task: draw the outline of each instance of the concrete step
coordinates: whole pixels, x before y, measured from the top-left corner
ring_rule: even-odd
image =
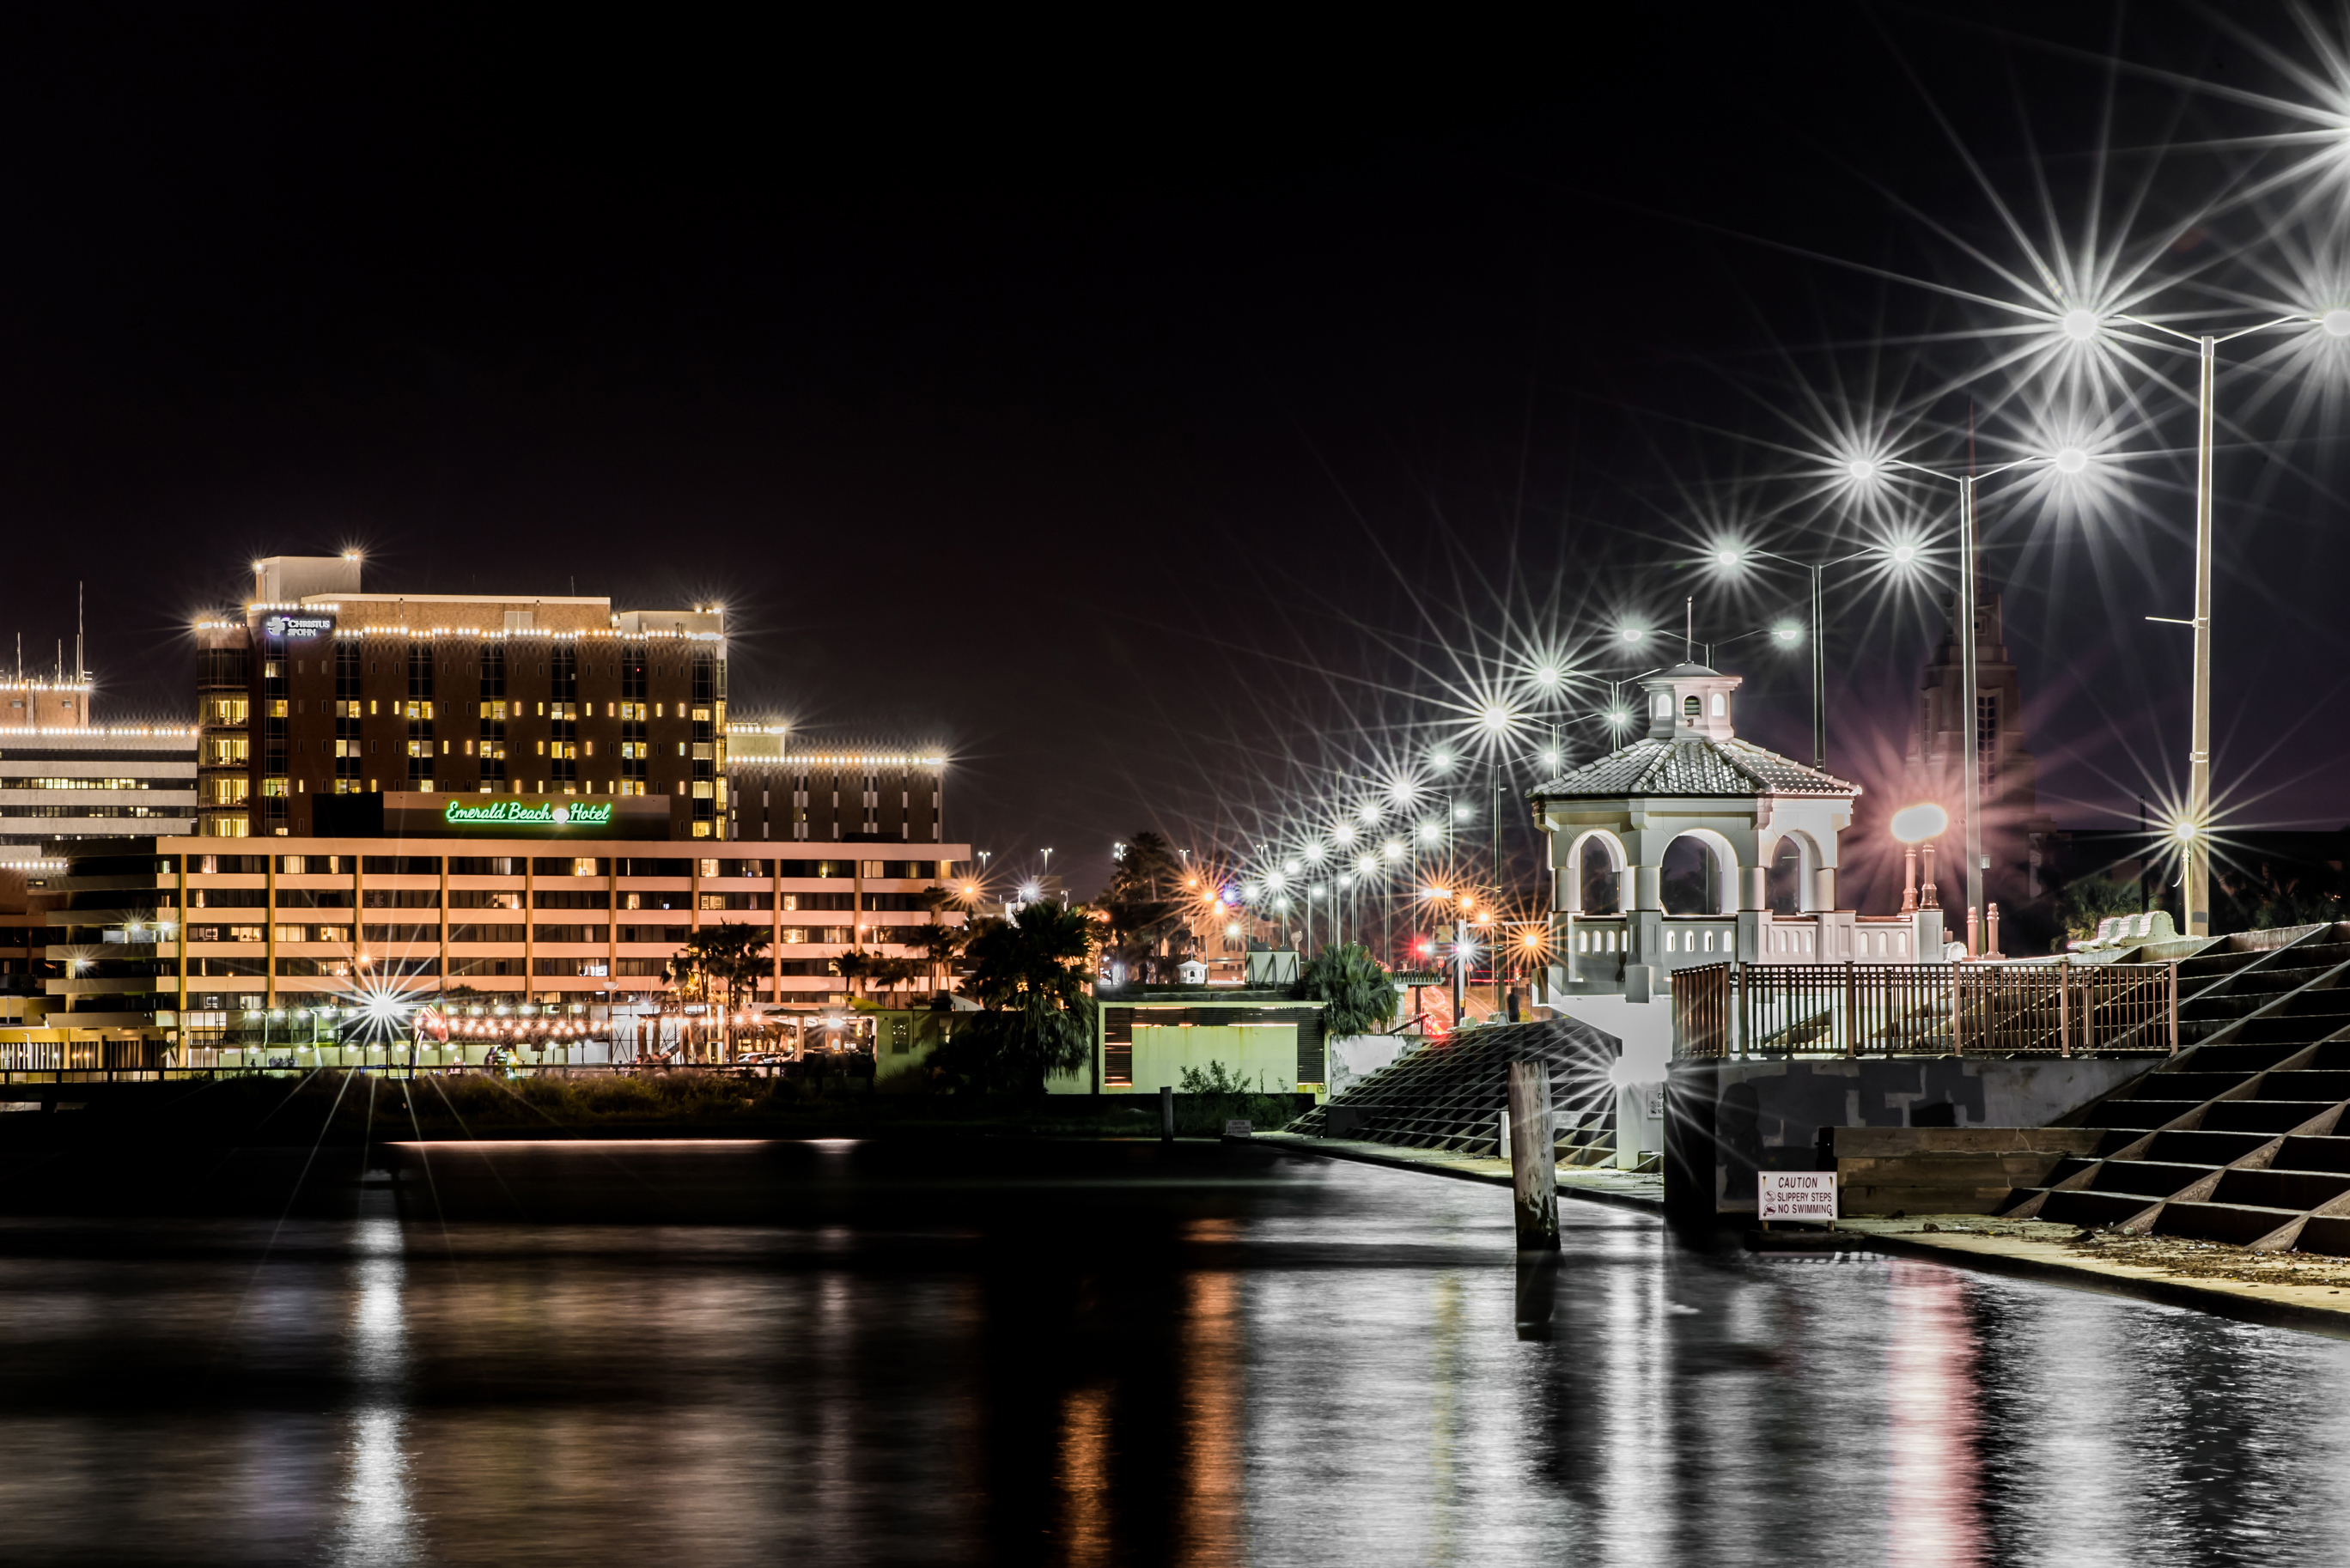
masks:
[[[2277,1167],[2311,1171],[2350,1171],[2350,1136],[2288,1137],[2274,1161]]]
[[[2087,1191],[2052,1191],[2038,1216],[2043,1220],[2091,1228],[2117,1224],[2147,1208],[2149,1200],[2137,1195]]]
[[[2230,989],[2238,994],[2257,993],[2272,999],[2277,995],[2300,989],[2327,972],[2329,966],[2325,968],[2274,968],[2251,971],[2237,980]]]
[[[2232,1073],[2241,1078],[2271,1067],[2306,1046],[2288,1042],[2262,1042],[2239,1043],[2232,1041],[2227,1044],[2199,1046],[2192,1059],[2180,1064],[2192,1071]]]
[[[2166,1199],[2212,1172],[2208,1166],[2135,1160],[2109,1160],[2101,1165],[2087,1190],[2136,1195],[2147,1201]]]
[[[2350,1099],[2350,1067],[2326,1070],[2304,1069],[2272,1071],[2262,1081],[2260,1092],[2264,1097],[2319,1101],[2336,1103]]]
[[[2168,1072],[2158,1069],[2138,1083],[2139,1097],[2152,1097],[2168,1101],[2184,1100],[2198,1102],[2211,1099],[2241,1085],[2248,1075],[2240,1072]],[[2345,1083],[2350,1083],[2350,1074],[2345,1074]]]
[[[2247,1205],[2199,1202],[2168,1204],[2154,1224],[2154,1233],[2245,1245],[2301,1217],[2301,1211]]]
[[[2322,1018],[2287,1015],[2252,1019],[2241,1023],[2233,1041],[2247,1044],[2279,1043],[2304,1045],[2313,1044],[2335,1030],[2329,1021]]]
[[[2216,1102],[2207,1107],[2202,1125],[2205,1130],[2262,1132],[2272,1135],[2288,1132],[2332,1106],[2334,1101],[2296,1101],[2257,1099]]]
[[[2232,973],[2254,961],[2261,954],[2250,951],[2204,953],[2180,961],[2181,981],[2191,979],[2202,982]]]
[[[2098,1120],[2106,1127],[2138,1131],[2150,1131],[2183,1116],[2201,1104],[2201,1100],[2135,1098],[2109,1101],[2100,1107]]]
[[[2350,1171],[2309,1171],[2272,1168],[2258,1170],[2231,1170],[2225,1173],[2212,1197],[2216,1202],[2306,1211],[2350,1191]]]
[[[2201,1166],[2208,1168],[2227,1165],[2249,1154],[2272,1140],[2273,1136],[2254,1131],[2169,1131],[2158,1134],[2143,1158],[2156,1161]]]

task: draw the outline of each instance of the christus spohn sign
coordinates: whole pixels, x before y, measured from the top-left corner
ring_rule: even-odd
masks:
[[[610,802],[572,801],[534,801],[508,798],[495,798],[474,801],[451,799],[443,809],[442,821],[451,826],[555,829],[610,826],[615,807]]]
[[[264,631],[268,637],[293,639],[309,639],[328,635],[334,630],[335,622],[332,617],[286,615],[271,615],[264,621]]]

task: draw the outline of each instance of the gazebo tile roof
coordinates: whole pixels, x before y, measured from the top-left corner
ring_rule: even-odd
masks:
[[[1607,799],[1629,796],[1728,796],[1798,795],[1857,797],[1860,786],[1746,742],[1732,740],[1650,738],[1641,740],[1528,791],[1529,799]]]

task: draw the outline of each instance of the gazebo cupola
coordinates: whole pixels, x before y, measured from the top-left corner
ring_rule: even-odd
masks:
[[[1639,678],[1648,720],[1648,736],[1653,740],[1700,739],[1724,741],[1733,738],[1734,695],[1742,680],[1695,663],[1684,663]]]

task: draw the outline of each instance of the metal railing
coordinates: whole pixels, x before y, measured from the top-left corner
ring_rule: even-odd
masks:
[[[1676,1056],[1690,1059],[1805,1054],[1850,1056],[2149,1054],[2175,1054],[2178,1047],[2178,966],[2174,962],[2134,964],[1719,964],[1681,969],[1672,976]]]

